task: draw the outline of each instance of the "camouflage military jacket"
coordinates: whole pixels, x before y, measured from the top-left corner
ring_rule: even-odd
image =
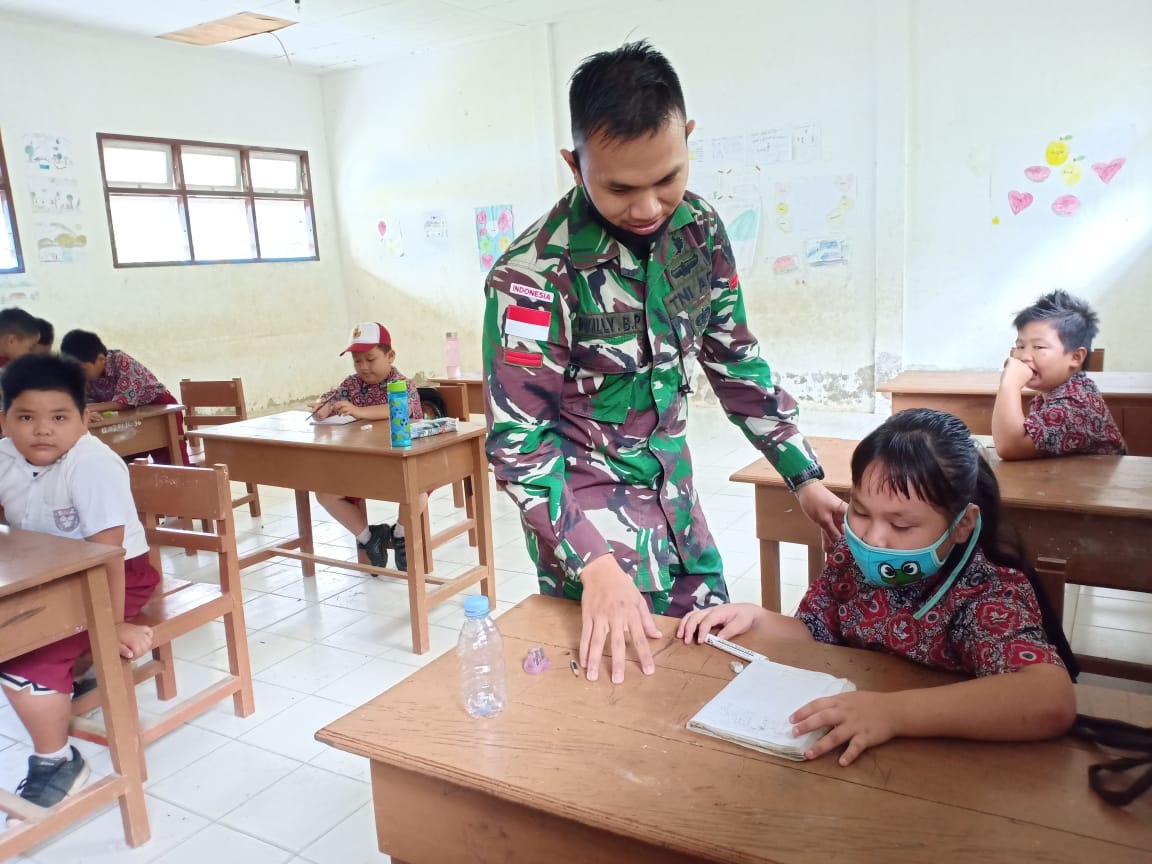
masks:
[[[794,424],[798,407],[787,393],[773,386],[770,369],[749,329],[730,245],[714,209],[688,192],[645,262],[609,235],[592,217],[583,189],[576,187],[508,249],[487,278],[483,352],[487,384],[488,454],[498,483],[519,505],[529,548],[542,580],[558,588],[564,579],[575,580],[586,562],[611,551],[642,592],[669,589],[674,555],[686,573],[694,573],[702,555],[716,561],[713,541],[693,486],[691,460],[685,438],[688,391],[701,368],[729,416],[792,486],[823,475],[812,452]]]

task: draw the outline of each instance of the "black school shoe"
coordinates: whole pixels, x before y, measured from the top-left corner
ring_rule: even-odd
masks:
[[[396,536],[394,532],[394,528],[389,528],[392,533],[393,548],[395,551],[395,563],[398,570],[407,572],[407,560],[405,536]]]
[[[46,808],[55,805],[81,788],[89,776],[89,767],[74,745],[71,749],[71,758],[50,759],[34,755],[30,756],[28,760],[29,765],[27,777],[17,787],[17,794],[30,802]]]
[[[383,567],[388,567],[388,549],[393,539],[391,526],[386,523],[369,526],[370,534],[369,540],[362,544],[358,543],[359,548],[365,551],[372,566]]]

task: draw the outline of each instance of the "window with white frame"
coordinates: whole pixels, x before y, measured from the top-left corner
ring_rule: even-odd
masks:
[[[18,230],[13,205],[12,187],[3,148],[3,143],[0,139],[0,273],[21,273],[24,269]]]
[[[318,259],[307,151],[99,134],[98,140],[111,233],[114,263],[117,267],[303,260]]]

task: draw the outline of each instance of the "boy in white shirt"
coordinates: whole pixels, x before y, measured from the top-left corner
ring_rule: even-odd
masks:
[[[85,408],[85,377],[80,365],[53,355],[28,354],[7,365],[0,380],[3,402],[0,418],[6,438],[0,441],[0,507],[7,522],[12,527],[124,547],[125,559],[106,564],[122,657],[133,659],[151,650],[152,629],[128,623],[149,599],[161,577],[147,559],[148,548],[131,493],[127,466],[109,447],[87,433],[88,412]],[[35,754],[29,757],[29,773],[16,790],[23,798],[49,808],[81,787],[90,772],[79,752],[68,743],[73,663],[90,648],[86,631],[0,664],[0,680],[16,713],[31,735]]]

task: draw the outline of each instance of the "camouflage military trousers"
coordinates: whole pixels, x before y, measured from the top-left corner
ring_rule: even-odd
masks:
[[[722,572],[699,573],[686,573],[677,561],[669,567],[672,584],[670,589],[642,593],[651,613],[681,618],[693,609],[728,603],[729,597],[725,579]],[[580,601],[584,585],[576,579],[565,579],[558,588],[552,578],[540,579],[540,593]],[[720,556],[714,552],[710,557],[720,564]]]

